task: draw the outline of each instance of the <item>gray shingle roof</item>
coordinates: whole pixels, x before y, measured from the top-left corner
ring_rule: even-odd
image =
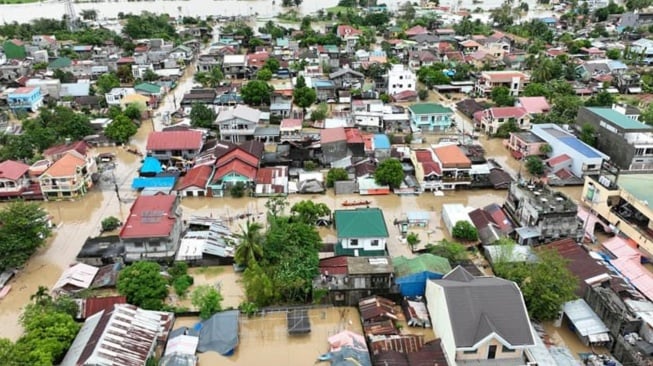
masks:
[[[528,316],[521,292],[514,282],[496,277],[475,277],[459,265],[440,280],[433,281],[444,289],[447,304],[457,348],[472,347],[489,335],[494,333],[513,346],[524,346],[535,345]]]

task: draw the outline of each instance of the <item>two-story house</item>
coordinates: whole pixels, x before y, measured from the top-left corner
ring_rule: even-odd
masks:
[[[246,55],[236,54],[226,54],[223,56],[222,69],[223,73],[226,78],[244,78],[247,73],[247,60]]]
[[[47,168],[43,174],[38,178],[41,191],[45,200],[56,199],[70,199],[85,195],[93,185],[92,174],[98,171],[94,158],[80,154],[76,151],[69,151]]]
[[[511,152],[511,155],[516,159],[520,160],[525,157],[533,155],[537,156],[540,155],[545,155],[543,152],[543,146],[547,145],[546,142],[530,131],[524,131],[520,132],[511,132],[508,140],[506,143]]]
[[[10,109],[14,111],[19,111],[36,112],[43,104],[43,96],[39,87],[20,87],[8,93],[7,103],[8,103]]]
[[[410,154],[410,159],[415,171],[415,177],[422,191],[434,191],[442,188],[442,172],[440,164],[435,160],[433,151],[430,149],[411,149]]]
[[[147,155],[166,162],[178,159],[189,160],[194,158],[201,150],[203,146],[203,139],[202,132],[190,130],[183,130],[181,131],[157,131],[151,132],[148,138],[146,147]]]
[[[391,96],[407,91],[415,92],[417,85],[417,76],[411,69],[401,64],[393,64],[391,69],[388,71],[387,94]]]
[[[224,109],[219,113],[215,123],[217,124],[222,140],[238,143],[253,139],[255,130],[258,123],[261,118],[261,111],[245,105],[238,105],[234,108]]]
[[[33,196],[28,194],[35,189],[40,197],[40,191],[37,184],[35,188],[29,179],[28,174],[30,167],[27,165],[16,161],[8,160],[0,163],[0,200],[9,200],[23,197],[26,198]]]
[[[439,131],[444,131],[450,128],[454,122],[453,117],[453,111],[449,108],[436,103],[416,103],[409,107],[411,127],[413,132],[430,131],[428,132]]]
[[[441,279],[427,281],[426,288],[427,307],[430,314],[434,332],[442,341],[442,346],[450,365],[491,364],[489,363],[506,366],[519,366],[525,364],[525,350],[535,346],[535,338],[522,294],[516,283],[497,277],[475,277],[462,267],[458,266]]]
[[[508,70],[509,71],[483,71],[478,79],[477,79],[475,87],[476,92],[481,95],[489,95],[495,87],[504,86],[510,90],[510,95],[517,97],[529,80],[527,75],[524,72]]]
[[[314,289],[323,289],[328,291],[329,303],[338,306],[355,306],[363,298],[373,295],[386,295],[390,293],[393,285],[393,274],[394,270],[391,258],[386,256],[356,257],[344,256],[337,256],[329,258],[321,259],[319,266],[320,274],[313,282]]]
[[[447,145],[442,145],[433,147],[435,161],[439,166],[441,170],[441,177],[442,185],[441,189],[456,189],[462,186],[466,186],[470,185],[472,180],[470,175],[472,166],[472,162],[465,154],[458,145],[452,144]]]
[[[292,83],[287,79],[283,80],[276,80],[272,82],[273,90],[270,101],[270,115],[275,116],[279,116],[283,118],[289,118],[292,111],[293,103],[293,90]]]
[[[344,127],[336,127],[334,128],[327,128],[320,130],[320,136],[322,159],[322,163],[326,165],[338,160],[345,158],[349,153],[347,143],[347,135]]]
[[[500,127],[506,123],[512,122],[518,129],[527,130],[530,128],[530,115],[524,107],[492,107],[476,113],[474,116],[476,127],[487,133],[489,135],[496,133]]]
[[[302,131],[302,119],[290,119],[286,118],[281,121],[280,126],[280,140],[282,143],[285,142],[298,141],[303,140]]]
[[[356,71],[349,68],[343,68],[329,74],[329,79],[334,82],[334,83],[338,89],[343,89],[347,90],[359,88],[363,88],[362,87],[365,77],[362,73]]]
[[[105,94],[105,98],[107,105],[112,106],[121,106],[122,99],[129,95],[136,94],[135,88],[114,88]]]
[[[254,189],[256,182],[257,175],[264,148],[264,144],[258,141],[250,140],[238,146],[234,146],[216,159],[214,173],[208,185],[209,193],[214,197],[223,197],[234,185],[243,184],[247,187]]]
[[[334,210],[334,218],[337,240],[335,248],[335,255],[341,255],[366,256],[381,256],[386,255],[386,245],[389,235],[385,219],[382,210],[378,208],[361,208],[350,210]]]
[[[167,261],[173,259],[179,246],[182,229],[182,215],[178,197],[170,195],[155,195],[153,196],[139,196],[130,209],[129,215],[120,232],[119,237],[125,248],[125,261],[129,263],[142,260]]]

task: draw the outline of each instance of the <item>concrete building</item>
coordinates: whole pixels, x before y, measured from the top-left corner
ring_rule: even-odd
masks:
[[[426,285],[427,307],[432,321],[434,333],[441,339],[449,365],[489,365],[520,366],[526,364],[524,351],[535,346],[535,340],[528,314],[520,289],[514,282],[496,277],[475,277],[459,265],[441,279],[428,281]]]
[[[477,81],[475,87],[476,92],[482,95],[489,95],[495,87],[504,86],[510,90],[510,95],[517,97],[528,81],[528,77],[524,72],[508,70],[506,71],[483,71],[480,77]]]
[[[189,160],[195,157],[201,151],[203,144],[203,137],[201,131],[186,130],[188,131],[159,131],[151,132],[148,138],[146,147],[147,155],[162,161],[168,161],[172,159],[178,159]]]
[[[612,108],[602,107],[584,107],[579,110],[576,121],[577,125],[581,126],[588,124],[594,127],[596,139],[596,147],[608,155],[611,162],[623,170],[653,170],[653,127],[643,123],[628,115],[625,108],[618,106]]]
[[[38,179],[41,191],[45,200],[58,199],[72,199],[86,194],[93,185],[92,174],[97,172],[97,166],[93,157],[83,155],[75,151],[69,151],[47,168],[47,169]]]
[[[439,131],[444,131],[450,128],[454,122],[453,118],[453,111],[449,108],[436,103],[417,103],[410,106],[409,108],[411,127],[413,132],[430,131],[428,132]]]
[[[10,109],[17,111],[36,112],[43,104],[43,96],[39,87],[20,87],[8,93],[7,101]]]
[[[389,236],[388,231],[382,210],[378,208],[361,208],[350,210],[334,210],[334,220],[337,237],[337,243],[335,249],[336,255],[371,256],[386,254],[386,243]]]
[[[507,146],[510,150],[513,157],[517,159],[521,159],[528,156],[535,155],[535,156],[542,155],[542,146],[547,145],[547,143],[536,135],[529,131],[525,131],[523,132],[511,132],[507,142]]]
[[[587,174],[597,174],[604,160],[609,160],[609,156],[594,148],[586,144],[559,126],[554,124],[538,124],[532,126],[531,131],[551,147],[551,152],[547,155],[552,159],[566,154],[572,160],[568,168],[571,173],[578,177],[582,177]]]
[[[125,262],[133,262],[141,260],[168,261],[174,258],[179,246],[182,229],[182,215],[178,197],[169,195],[156,195],[154,196],[139,196],[130,209],[129,215],[120,232],[119,237],[125,248]]]
[[[112,106],[121,106],[121,102],[123,98],[127,97],[129,95],[136,94],[135,88],[115,88],[105,94],[105,98],[107,105]]]
[[[573,237],[580,241],[582,234],[582,223],[577,217],[578,206],[569,197],[542,184],[512,183],[509,190],[508,196],[505,202],[504,207],[515,223],[522,227],[516,228],[517,240],[520,245],[536,245],[567,237]]]
[[[417,85],[417,78],[415,72],[406,66],[401,64],[393,64],[391,69],[388,71],[387,94],[390,96],[406,91],[410,91],[415,92]]]
[[[235,108],[222,110],[216,120],[220,132],[221,140],[238,143],[253,139],[255,130],[258,123],[261,118],[261,111],[244,105],[237,105]]]
[[[489,135],[496,133],[503,124],[511,122],[521,130],[528,130],[530,127],[531,116],[524,107],[493,107],[477,113],[474,115],[475,125]]]

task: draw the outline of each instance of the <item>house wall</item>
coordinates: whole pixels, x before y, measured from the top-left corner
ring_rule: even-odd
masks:
[[[491,338],[491,339],[477,348],[475,353],[467,353],[467,354],[463,351],[456,351],[456,360],[463,360],[467,361],[472,360],[487,360],[490,346],[496,346],[496,353],[494,359],[500,360],[515,359],[523,359],[523,349],[516,349],[511,352],[503,352],[503,345],[495,338]]]
[[[178,157],[186,159],[192,159],[198,154],[200,150],[152,150],[148,151],[148,155],[160,160],[164,161],[169,160],[173,157]]]
[[[538,155],[543,155],[540,151],[541,147],[547,144],[546,142],[539,142],[529,143],[520,139],[517,135],[511,134],[509,140],[508,145],[510,149],[521,152],[525,154],[525,156]]]
[[[449,365],[456,365],[455,359],[456,355],[456,349],[455,340],[448,310],[446,299],[442,288],[432,281],[427,281],[426,286],[425,295],[427,302],[427,307],[431,320],[435,337],[441,338],[441,344]]]
[[[344,249],[358,249],[364,251],[376,251],[385,250],[386,246],[387,238],[339,238],[341,245]],[[353,242],[354,240],[358,240],[358,244],[354,245]],[[378,245],[373,245],[373,241],[378,241]]]
[[[393,65],[393,67],[388,73],[388,95],[393,95],[405,91],[415,91],[417,82],[415,73],[411,70],[407,68],[402,65]]]
[[[255,122],[246,120],[239,118],[234,118],[230,120],[223,121],[218,124],[221,138],[228,141],[235,142],[244,142],[253,139],[256,126],[258,121]]]
[[[513,119],[517,125],[521,130],[526,130],[530,129],[530,116],[527,114],[519,118],[492,118],[489,116],[483,118],[483,125],[485,132],[491,134],[496,133],[499,127]]]
[[[26,187],[28,186],[27,181],[28,180],[17,180],[17,181],[9,179],[4,179],[0,178],[0,192],[18,192],[22,189],[20,188]]]
[[[451,126],[451,114],[429,114],[419,115],[411,113],[411,124],[414,129],[418,129],[430,131],[443,131]]]
[[[151,238],[121,239],[125,246],[125,262],[132,262],[140,260],[158,260],[162,261],[170,259],[174,257],[179,245],[182,228],[181,218],[177,217],[169,237],[165,238]]]
[[[322,150],[323,156],[322,160],[324,164],[328,164],[334,161],[339,160],[347,156],[348,151],[347,150],[347,146],[346,139],[342,141],[338,141],[330,143],[322,144]]]
[[[534,127],[532,131],[549,144],[552,150],[549,156],[554,157],[562,154],[566,154],[572,158],[571,169],[570,169],[573,174],[579,177],[589,174],[595,173],[599,171],[603,161],[603,157],[593,158],[588,158],[576,150],[555,138],[550,138],[548,133],[539,134],[537,130]]]

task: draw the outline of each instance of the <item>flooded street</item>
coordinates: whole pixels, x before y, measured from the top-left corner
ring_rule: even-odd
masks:
[[[267,365],[301,366],[312,365],[318,356],[328,351],[327,338],[344,330],[349,330],[362,334],[362,330],[358,310],[354,308],[332,308],[309,309],[309,315],[311,326],[311,333],[304,335],[288,336],[286,314],[282,312],[269,313],[249,319],[245,316],[240,317],[240,342],[234,356],[226,357],[213,352],[199,354],[200,364],[214,366],[241,365],[261,365],[263,359]],[[200,319],[192,317],[185,317],[176,319],[175,328],[183,326],[192,327]]]

